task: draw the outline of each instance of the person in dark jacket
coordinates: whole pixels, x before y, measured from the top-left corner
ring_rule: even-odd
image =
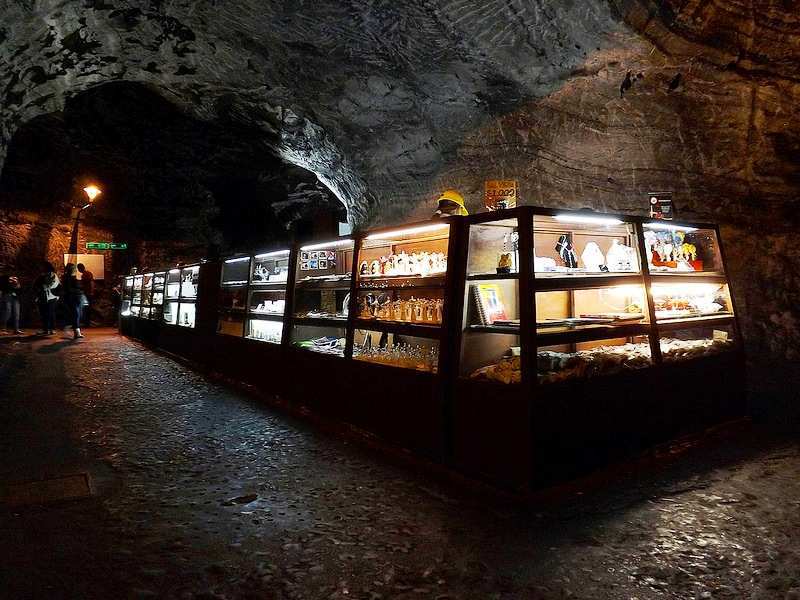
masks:
[[[93,273],[87,269],[83,263],[77,263],[77,271],[82,275],[80,280],[83,293],[87,303],[84,306],[82,312],[83,314],[84,324],[85,328],[90,326],[90,319],[91,309],[94,300],[95,282]]]
[[[84,297],[80,282],[76,276],[76,268],[74,264],[68,263],[65,268],[64,275],[62,281],[63,293],[63,297],[69,321],[72,327],[74,339],[76,339],[84,337],[80,330],[81,320],[82,305],[84,301]]]
[[[54,292],[60,283],[54,267],[51,263],[45,261],[43,271],[37,279],[34,285],[34,290],[38,307],[42,321],[42,330],[37,334],[42,335],[53,335],[55,327],[55,314],[58,297]]]
[[[20,329],[19,325],[20,309],[20,297],[21,286],[16,276],[4,276],[0,282],[0,296],[2,299],[2,310],[0,326],[2,327],[0,333],[6,334],[9,321],[13,326],[13,333],[18,334],[24,333]]]

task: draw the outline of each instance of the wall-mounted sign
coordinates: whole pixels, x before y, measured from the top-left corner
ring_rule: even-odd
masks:
[[[517,207],[517,194],[518,188],[516,180],[485,180],[485,207],[491,211]]]
[[[650,217],[655,219],[672,220],[674,216],[674,208],[672,196],[672,192],[652,192],[648,194],[650,213]]]
[[[87,250],[128,250],[128,243],[98,242],[87,242],[86,245]]]

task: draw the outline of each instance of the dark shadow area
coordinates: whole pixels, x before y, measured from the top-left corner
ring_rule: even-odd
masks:
[[[85,218],[85,223],[115,231],[128,240],[151,240],[188,245],[201,255],[217,248],[224,251],[251,247],[288,239],[290,222],[278,217],[272,205],[296,204],[309,214],[323,206],[345,218],[344,206],[308,171],[284,162],[272,149],[278,141],[269,134],[232,120],[202,121],[189,116],[147,86],[126,82],[115,82],[98,86],[69,99],[62,113],[41,116],[22,126],[13,137],[0,183],[0,208],[22,209],[40,214],[68,215],[69,207],[83,202],[82,187],[89,182],[100,182],[104,194]],[[37,260],[41,236],[36,237],[35,247],[20,247],[20,253]],[[312,189],[312,194],[297,194],[297,190]]]
[[[64,349],[73,345],[80,342],[77,340],[68,339],[70,340],[65,340],[41,347],[37,349],[37,353],[42,354],[52,354],[57,353]]]

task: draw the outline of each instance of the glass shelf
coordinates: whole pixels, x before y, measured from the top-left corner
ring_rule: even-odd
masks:
[[[281,320],[274,321],[257,318],[250,318],[247,322],[246,338],[262,342],[276,344],[280,344],[282,339],[283,324]]]
[[[439,349],[439,344],[438,340],[401,333],[376,330],[357,329],[354,338],[353,359],[359,361],[431,373],[438,373]]]

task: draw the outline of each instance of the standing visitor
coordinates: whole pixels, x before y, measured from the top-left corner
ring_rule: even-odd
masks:
[[[84,318],[86,327],[90,327],[90,311],[93,304],[94,296],[94,276],[92,272],[86,269],[84,263],[78,263],[77,269],[81,274],[81,285],[86,302],[84,306]]]
[[[63,290],[63,297],[69,321],[73,330],[74,339],[83,338],[80,328],[81,320],[82,305],[85,299],[81,286],[81,282],[77,278],[76,274],[77,272],[74,264],[68,263],[65,268],[62,284]]]
[[[48,262],[44,262],[44,272],[38,277],[35,286],[34,284],[37,305],[42,319],[42,331],[38,332],[39,335],[53,335],[55,327],[55,317],[56,305],[58,298],[55,292],[60,283],[59,279],[52,264]]]
[[[2,326],[1,334],[8,334],[7,328],[10,321],[13,325],[13,333],[18,334],[24,333],[19,329],[20,306],[20,285],[17,276],[4,276],[0,282],[0,294],[3,300],[3,308],[0,325]]]

